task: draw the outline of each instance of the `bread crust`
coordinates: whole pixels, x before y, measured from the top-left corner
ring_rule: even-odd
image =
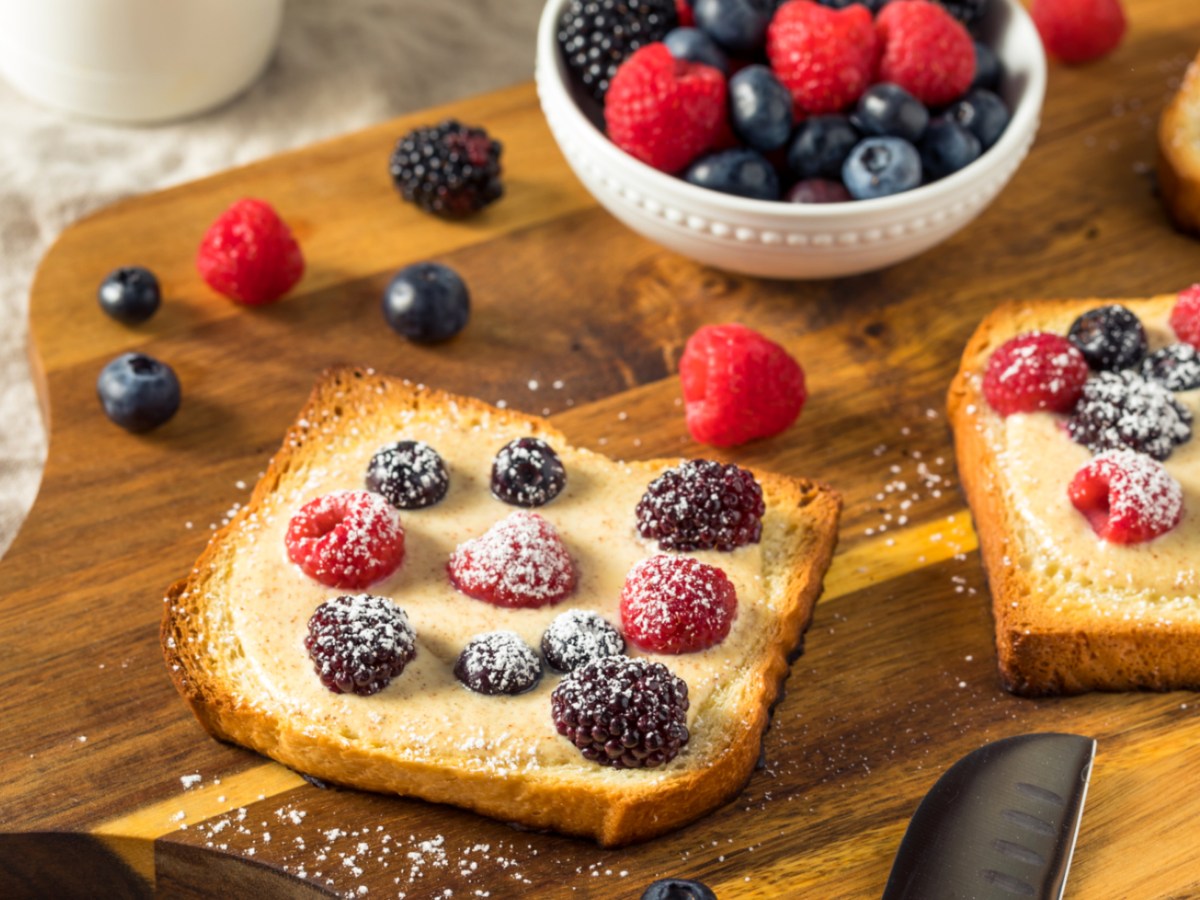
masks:
[[[528,432],[565,446],[567,440],[543,419],[490,407],[477,400],[450,395],[362,369],[340,368],[325,372],[246,505],[229,524],[215,534],[188,577],[169,587],[160,631],[164,655],[173,682],[204,728],[214,737],[252,748],[296,770],[337,784],[456,805],[523,826],[589,837],[608,847],[651,838],[700,817],[738,794],[754,769],[771,708],[788,670],[789,656],[808,627],[835,546],[842,499],[835,491],[819,483],[755,471],[769,508],[783,511],[787,525],[779,555],[789,561],[783,604],[763,652],[739,683],[739,707],[728,719],[735,725],[727,740],[713,745],[711,753],[662,779],[554,778],[542,773],[511,771],[503,775],[390,756],[386,748],[370,747],[289,720],[243,696],[225,676],[226,670],[213,642],[203,639],[203,599],[211,581],[237,554],[232,539],[242,521],[256,514],[300,454],[307,453],[310,426],[334,407],[353,409],[361,391],[388,390],[389,402],[408,407],[451,404],[519,424]],[[676,459],[629,464],[651,473]]]
[[[1061,330],[1048,323],[1067,321],[1096,306],[1119,303],[1142,317],[1165,314],[1174,302],[1173,294],[1146,299],[1025,301],[1004,303],[983,320],[970,340],[948,394],[949,417],[954,436],[960,481],[972,512],[991,593],[999,673],[1006,690],[1024,696],[1075,694],[1092,691],[1200,689],[1200,619],[1173,621],[1169,630],[1143,620],[1116,617],[1090,621],[1057,615],[1047,602],[1050,587],[1020,561],[1036,558],[1036,548],[1024,545],[1014,512],[1005,499],[1002,486],[1004,475],[979,425],[977,411],[987,407],[979,386],[990,353],[1007,339],[1030,330]]]
[[[1165,208],[1178,229],[1200,236],[1200,54],[1188,67],[1179,88],[1165,108],[1160,118],[1158,129],[1158,181]]]

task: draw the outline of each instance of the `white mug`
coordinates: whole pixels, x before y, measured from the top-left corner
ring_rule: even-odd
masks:
[[[226,101],[250,85],[264,70],[278,39],[284,0],[0,0],[0,71],[19,91],[52,107],[95,118],[142,123],[167,120],[196,113]]]

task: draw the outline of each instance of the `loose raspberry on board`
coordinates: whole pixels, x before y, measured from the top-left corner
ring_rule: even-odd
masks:
[[[1029,12],[1048,52],[1067,64],[1085,63],[1102,57],[1113,51],[1121,42],[1127,26],[1125,15],[1119,0],[1033,0]]]
[[[201,241],[196,261],[199,274],[212,289],[235,301],[249,305],[268,304],[281,298],[293,288],[303,275],[305,264],[301,250],[289,228],[269,204],[261,200],[247,198],[235,202],[213,222]]]

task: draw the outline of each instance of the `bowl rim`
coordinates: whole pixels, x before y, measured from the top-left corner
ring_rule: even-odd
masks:
[[[986,178],[1019,153],[1038,126],[1047,84],[1047,59],[1037,29],[1019,0],[997,0],[1007,8],[1009,34],[1015,28],[1021,41],[1036,49],[1029,54],[1027,80],[1009,123],[1000,139],[973,163],[937,181],[890,196],[825,204],[803,204],[748,198],[696,186],[675,175],[659,171],[615,146],[579,108],[566,81],[568,77],[557,43],[557,22],[562,9],[569,0],[546,0],[538,26],[535,79],[545,107],[549,99],[568,116],[567,127],[610,167],[627,172],[652,190],[656,200],[666,195],[686,206],[701,205],[724,214],[761,217],[781,225],[801,219],[808,221],[831,220],[859,214],[908,212],[918,205],[937,205],[960,198],[958,192]]]

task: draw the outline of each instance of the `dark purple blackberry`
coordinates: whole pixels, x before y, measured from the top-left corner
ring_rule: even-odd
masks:
[[[640,900],[717,900],[715,893],[704,883],[688,879],[665,878],[655,881],[648,886],[641,896]]]
[[[1143,360],[1141,367],[1141,373],[1144,378],[1158,383],[1172,391],[1187,391],[1200,387],[1200,353],[1193,345],[1185,343],[1176,343],[1160,349]]]
[[[423,442],[404,440],[383,446],[373,456],[366,471],[365,483],[368,490],[382,495],[395,507],[401,509],[419,509],[431,506],[443,499],[449,486],[449,475],[442,457],[432,448]]]
[[[542,653],[548,664],[558,672],[571,672],[596,659],[624,654],[625,640],[614,626],[596,613],[588,610],[572,609],[561,614],[553,620],[544,633],[541,642]]]
[[[1088,447],[1093,453],[1126,448],[1147,454],[1160,461],[1165,460],[1176,446],[1190,439],[1192,431],[1192,415],[1166,388],[1131,371],[1101,372],[1089,379],[1084,386],[1082,397],[1068,421],[1068,431],[1075,441]]]
[[[397,142],[390,159],[390,174],[402,197],[429,212],[448,218],[459,218],[477,212],[503,195],[500,158],[503,147],[481,128],[464,125],[455,120],[447,120],[438,125],[418,128],[405,135]]]
[[[564,677],[551,694],[551,714],[559,733],[570,739],[586,759],[615,768],[647,768],[660,766],[675,758],[690,738],[685,719],[688,706],[688,685],[660,663],[620,656],[610,656],[593,661]]]
[[[1090,310],[1077,318],[1071,326],[1067,336],[1069,341],[1081,351],[1091,368],[1098,371],[1117,371],[1137,366],[1147,354],[1148,346],[1145,330],[1135,314],[1120,305],[1110,305]]]
[[[732,464],[724,465],[710,460],[688,460],[652,480],[636,509],[638,531],[644,539],[657,539],[660,549],[689,552],[714,548],[730,552],[740,546],[758,542],[761,536],[761,521],[765,508],[761,488],[751,473]]]
[[[486,695],[522,693],[531,689],[538,683],[542,674],[541,662],[536,652],[512,631],[498,631],[479,635],[470,641],[459,656],[454,672],[459,681],[473,691]]]
[[[508,504],[523,507],[539,507],[551,501],[561,492],[566,482],[566,472],[556,452],[543,440],[531,436],[510,441],[496,454],[491,475],[491,490],[496,498]]]
[[[322,603],[309,619],[305,646],[322,683],[333,692],[371,695],[385,688],[393,678],[399,675],[416,654],[415,635],[405,612],[387,598],[365,594],[337,596]]]
[[[619,66],[640,47],[662,40],[678,23],[674,0],[569,0],[560,17],[557,38],[567,67],[598,102],[602,103]]]

